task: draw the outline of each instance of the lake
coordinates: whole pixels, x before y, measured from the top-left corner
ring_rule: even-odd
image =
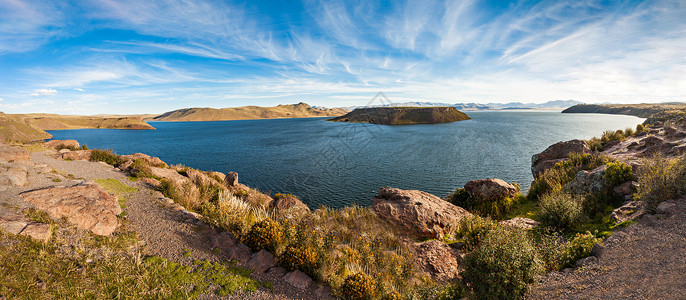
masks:
[[[205,122],[150,122],[157,130],[86,129],[49,131],[57,139],[75,139],[91,148],[112,148],[119,154],[144,153],[158,157],[170,164],[180,164],[207,171],[238,172],[240,182],[263,191],[295,194],[313,209],[323,205],[336,208],[354,204],[367,206],[379,188],[385,186],[426,191],[441,197],[470,180],[494,177],[510,182],[518,182],[526,191],[533,179],[530,169],[531,156],[560,141],[589,138],[601,135],[604,130],[624,129],[642,123],[643,119],[629,116],[593,114],[562,114],[558,111],[478,111],[466,113],[473,119],[453,123],[397,126],[328,122],[323,118],[225,121]]]

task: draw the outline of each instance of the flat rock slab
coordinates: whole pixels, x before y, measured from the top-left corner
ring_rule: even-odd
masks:
[[[298,270],[296,270],[286,274],[283,278],[284,281],[293,286],[302,290],[304,290],[311,284],[313,280],[306,274]]]
[[[8,146],[0,145],[0,162],[5,162],[26,161],[30,161],[30,154],[27,150],[20,148],[12,147]]]
[[[32,223],[28,224],[20,234],[21,235],[29,236],[35,239],[43,242],[47,242],[50,238],[52,233],[50,225],[41,223]]]
[[[25,221],[5,220],[0,220],[0,229],[1,229],[6,232],[13,234],[19,234],[28,224],[29,223]]]
[[[273,254],[263,249],[258,252],[252,255],[251,259],[248,261],[246,266],[249,268],[259,272],[264,272],[272,267],[276,266],[275,258]]]
[[[54,187],[21,193],[25,200],[40,209],[47,212],[50,216],[57,219],[65,217],[68,222],[75,224],[78,228],[91,231],[95,234],[108,236],[117,228],[117,215],[121,213],[121,209],[115,196],[109,194],[98,185],[94,183],[85,183],[68,187]]]

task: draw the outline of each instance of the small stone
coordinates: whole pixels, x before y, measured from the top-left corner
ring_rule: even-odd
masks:
[[[46,242],[50,239],[51,235],[51,226],[47,224],[37,223],[32,223],[27,225],[21,233],[21,235],[29,236],[39,241]]]
[[[294,270],[294,271],[287,273],[283,278],[283,280],[293,286],[302,290],[304,290],[312,283],[312,279],[306,274],[298,270]]]
[[[600,259],[602,256],[603,252],[605,248],[604,246],[598,243],[596,243],[593,247],[591,251],[591,255],[596,257]]]
[[[21,221],[6,221],[0,220],[0,229],[7,232],[14,234],[19,234],[28,224],[27,222]]]
[[[664,201],[657,206],[656,211],[657,214],[663,214],[670,215],[674,214],[677,210],[677,207],[675,203],[668,201]]]
[[[587,267],[591,265],[596,264],[598,260],[595,256],[588,256],[590,257],[583,258],[577,261],[576,262],[575,264],[577,268]]]
[[[227,249],[230,247],[235,246],[237,242],[237,240],[233,234],[230,232],[227,231],[220,233],[217,235],[212,236],[211,239],[212,248]]]
[[[266,250],[263,249],[258,252],[252,255],[251,259],[247,263],[247,267],[255,270],[262,273],[266,271],[270,268],[276,265],[275,259],[273,254]]]
[[[271,277],[279,278],[283,277],[286,273],[287,271],[283,267],[275,266],[268,269],[266,273],[266,274]]]
[[[245,264],[249,259],[250,261],[251,255],[250,248],[248,247],[244,244],[241,243],[227,249],[227,255],[228,259],[233,260],[235,260],[239,262],[239,264]]]

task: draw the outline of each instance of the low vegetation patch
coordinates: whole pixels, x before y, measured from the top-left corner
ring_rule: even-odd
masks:
[[[582,170],[592,170],[615,160],[607,156],[596,154],[583,154],[573,153],[568,156],[568,160],[556,164],[534,180],[528,193],[527,198],[532,200],[536,200],[543,195],[550,192],[556,192],[561,191],[564,186],[571,181],[578,172]]]
[[[128,186],[120,181],[112,178],[106,179],[97,178],[93,180],[109,193],[116,195],[120,206],[124,206],[129,199],[138,191],[138,188]]]
[[[653,210],[663,201],[670,199],[679,194],[686,193],[686,157],[670,159],[659,156],[641,160],[642,165],[639,169],[638,179],[639,187],[633,198],[637,200],[645,201],[649,209]]]
[[[515,184],[518,189],[517,194],[514,198],[505,197],[494,201],[486,201],[477,197],[471,197],[467,191],[463,188],[459,188],[447,196],[446,201],[463,208],[471,212],[484,217],[488,216],[497,219],[502,219],[502,217],[508,214],[517,207],[517,205],[526,200],[526,197],[519,193],[519,185]]]
[[[99,161],[104,162],[115,167],[120,165],[122,162],[119,156],[115,153],[114,153],[112,149],[107,150],[101,149],[93,149],[91,153],[90,160],[93,161]]]

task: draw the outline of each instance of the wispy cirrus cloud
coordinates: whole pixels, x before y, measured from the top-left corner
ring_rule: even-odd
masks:
[[[58,91],[53,89],[38,89],[36,90],[35,90],[29,95],[34,96],[50,96],[54,95],[58,93]]]
[[[97,110],[97,103],[132,101],[152,108],[194,106],[233,106],[246,104],[269,105],[304,100],[323,106],[352,105],[382,90],[395,99],[447,102],[543,101],[563,98],[591,102],[683,101],[686,84],[682,71],[686,68],[686,3],[678,0],[637,1],[633,2],[589,0],[491,2],[478,0],[460,1],[336,1],[305,0],[301,3],[161,0],[93,0],[79,3],[45,2],[7,0],[0,3],[0,93],[5,99],[4,109],[30,110],[33,106],[22,103],[37,103],[31,94],[38,94],[60,103],[87,96],[98,101],[68,102]],[[58,91],[47,96],[37,92],[42,89]]]

